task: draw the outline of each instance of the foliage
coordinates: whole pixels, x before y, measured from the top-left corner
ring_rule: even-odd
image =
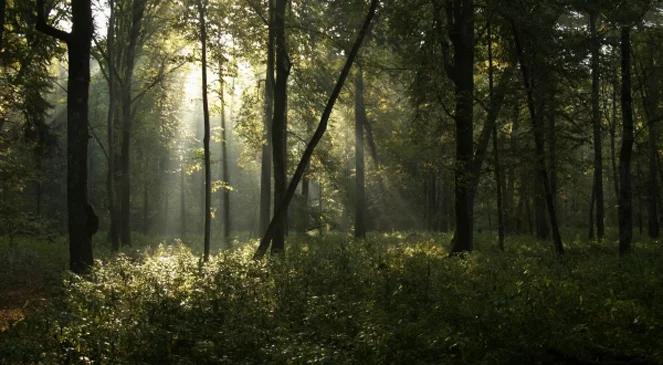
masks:
[[[254,244],[217,254],[205,266],[185,245],[164,245],[144,251],[138,258],[124,255],[98,264],[87,278],[68,274],[64,280],[62,294],[0,337],[0,357],[11,363],[175,363],[179,364],[238,363],[556,363],[618,359],[663,361],[663,312],[661,307],[663,278],[663,258],[654,245],[643,245],[636,255],[620,260],[602,245],[575,241],[564,259],[553,257],[549,248],[530,239],[513,239],[506,254],[493,249],[488,236],[480,238],[485,250],[466,256],[450,257],[439,244],[449,237],[395,234],[373,236],[366,242],[353,242],[336,235],[322,239],[299,238],[282,261],[255,262],[250,259]]]

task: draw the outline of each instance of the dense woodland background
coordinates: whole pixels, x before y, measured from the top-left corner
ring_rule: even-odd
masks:
[[[663,3],[652,0],[610,1],[576,0],[171,0],[0,0],[0,293],[0,362],[17,363],[340,363],[663,363],[662,256],[659,240],[663,215],[663,35]]]

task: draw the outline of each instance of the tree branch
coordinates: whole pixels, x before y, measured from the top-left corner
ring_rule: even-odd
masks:
[[[46,23],[46,16],[44,10],[45,5],[43,0],[37,0],[37,17],[36,30],[53,37],[65,43],[69,43],[71,38],[71,34],[58,29]]]

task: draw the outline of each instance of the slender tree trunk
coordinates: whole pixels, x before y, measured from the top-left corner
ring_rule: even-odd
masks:
[[[219,67],[219,91],[221,106],[221,165],[222,179],[225,185],[230,186],[230,174],[228,164],[228,134],[226,122],[225,102],[224,91],[223,66],[222,62],[220,62]],[[221,191],[221,212],[223,228],[223,236],[227,246],[231,246],[229,240],[231,228],[230,201],[230,190],[225,187]]]
[[[592,88],[592,117],[593,133],[594,155],[594,187],[595,193],[594,197],[596,210],[596,233],[599,240],[603,239],[605,230],[604,223],[604,209],[603,169],[602,140],[600,105],[599,101],[600,97],[599,91],[600,87],[600,41],[597,34],[597,13],[593,10],[590,14],[590,24],[591,50]]]
[[[503,194],[503,183],[502,172],[500,162],[498,131],[497,123],[494,123],[492,132],[494,165],[494,170],[496,189],[497,218],[498,230],[498,245],[500,250],[504,251],[505,232],[504,221]],[[487,26],[488,32],[487,38],[488,36],[489,80],[489,92],[491,101],[491,105],[494,101],[494,77],[493,54],[493,46],[492,27],[490,21]]]
[[[610,129],[610,142],[611,164],[612,168],[613,178],[615,197],[619,198],[619,175],[617,163],[616,148],[616,139],[617,117],[617,92],[618,86],[617,81],[617,77],[615,76],[613,81],[612,94],[612,113]]]
[[[209,106],[207,92],[207,40],[206,15],[206,10],[202,0],[198,0],[199,30],[202,53],[201,64],[202,90],[204,129],[203,145],[204,151],[204,245],[204,262],[209,261],[210,247],[211,217],[211,175],[210,152],[210,125]]]
[[[622,256],[630,252],[631,248],[633,224],[632,217],[631,165],[632,153],[634,141],[634,131],[632,109],[631,80],[631,54],[630,27],[624,25],[621,29],[621,61],[622,83],[621,96],[623,127],[622,142],[620,155],[619,178],[620,183],[619,194],[619,251]]]
[[[185,168],[183,160],[180,167],[180,236],[183,241],[185,239],[187,226],[186,223],[186,205],[185,198],[186,194],[185,193]]]
[[[358,68],[355,80],[355,142],[356,184],[355,189],[356,193],[355,200],[355,238],[362,239],[366,239],[366,203],[365,180],[364,142],[364,127],[366,118],[366,114],[364,102],[364,89],[363,74],[361,68]]]
[[[72,0],[71,4],[72,14],[72,29],[69,34],[47,25],[44,10],[44,0],[37,0],[37,6],[38,20],[37,29],[66,43],[68,47],[67,121],[67,200],[68,220],[70,267],[73,272],[80,273],[87,272],[93,261],[92,245],[91,240],[98,227],[98,218],[88,202],[87,183],[88,131],[88,105],[90,74],[90,52],[93,30],[93,20],[90,0]]]
[[[451,39],[454,49],[453,79],[455,84],[455,120],[456,142],[455,181],[455,212],[456,216],[455,237],[452,252],[457,253],[473,250],[473,214],[471,186],[471,170],[474,152],[473,131],[474,85],[474,0],[457,0],[453,2],[454,22]]]
[[[592,189],[590,202],[589,215],[589,231],[588,236],[589,240],[594,240],[595,238],[594,221],[594,208],[596,204],[596,182],[594,181],[592,185]]]
[[[558,224],[554,196],[546,167],[546,160],[544,124],[541,114],[542,110],[537,108],[533,95],[535,86],[530,74],[528,65],[524,59],[523,51],[515,24],[513,24],[517,55],[520,63],[527,96],[527,103],[533,125],[535,146],[537,173],[539,179],[543,184],[543,190],[553,235],[553,242],[558,255],[564,255],[564,248]]]
[[[115,175],[117,167],[116,154],[116,121],[117,107],[116,103],[117,97],[116,83],[115,46],[115,17],[116,9],[114,0],[109,0],[109,5],[110,11],[106,42],[107,70],[108,98],[109,96],[107,116],[107,135],[108,161],[106,182],[109,217],[109,237],[111,244],[111,252],[118,252],[120,248],[119,225],[118,199],[117,195],[115,182],[117,178]]]
[[[272,145],[271,143],[272,137],[273,102],[275,81],[274,77],[275,55],[274,14],[274,0],[269,0],[269,25],[267,47],[267,57],[266,74],[264,96],[264,119],[265,141],[262,148],[260,204],[260,214],[259,229],[260,235],[265,233],[271,217],[271,196],[272,153]]]
[[[289,184],[283,200],[278,202],[277,208],[265,234],[261,241],[258,249],[254,255],[254,259],[259,259],[263,257],[272,242],[272,252],[279,252],[283,251],[283,247],[274,250],[275,238],[278,229],[287,213],[288,206],[294,195],[298,185],[304,174],[316,147],[324,135],[335,103],[338,98],[360,48],[377,10],[379,4],[379,0],[372,0],[370,4],[368,13],[361,28],[353,46],[348,55],[345,63],[334,88],[327,102],[319,123],[298,164],[292,179]],[[277,100],[275,98],[275,123],[276,121]],[[277,37],[277,60],[278,58],[278,44],[279,42]],[[277,72],[277,91],[279,81]],[[276,130],[276,122],[274,127]]]

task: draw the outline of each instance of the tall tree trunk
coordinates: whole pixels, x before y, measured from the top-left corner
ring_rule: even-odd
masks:
[[[542,108],[537,108],[534,98],[534,89],[539,86],[533,84],[534,79],[530,75],[528,64],[524,59],[523,51],[517,28],[512,23],[514,34],[517,54],[521,67],[522,77],[527,96],[527,103],[533,127],[535,144],[536,164],[538,179],[542,181],[545,200],[553,236],[553,242],[558,255],[564,255],[564,248],[558,224],[556,210],[554,202],[555,200],[546,166],[545,135],[543,118],[541,114],[543,112]]]
[[[364,102],[364,87],[363,74],[361,68],[358,68],[355,80],[355,161],[356,165],[355,198],[355,238],[362,239],[366,239],[366,203],[365,180],[364,141],[364,127],[366,118],[366,114]]]
[[[473,133],[474,81],[474,0],[455,0],[453,2],[454,24],[451,33],[451,39],[454,49],[454,56],[452,78],[455,84],[455,118],[456,144],[455,179],[455,213],[456,217],[455,236],[452,252],[456,253],[473,250],[473,214],[471,186],[471,170],[474,152]]]
[[[181,240],[185,240],[186,232],[187,228],[186,219],[186,207],[185,196],[186,198],[185,189],[185,168],[184,161],[181,161],[180,170],[180,236]]]
[[[264,94],[264,118],[265,142],[262,147],[260,191],[260,203],[259,234],[261,235],[265,233],[271,217],[271,195],[272,153],[272,146],[271,142],[272,136],[272,127],[273,109],[274,87],[275,82],[274,75],[275,59],[274,0],[269,0],[268,4],[269,20],[268,29],[267,52],[266,74]]]
[[[286,118],[287,110],[287,83],[290,67],[287,51],[285,24],[286,0],[275,0],[273,27],[275,34],[276,75],[274,93],[274,103],[272,129],[273,163],[274,171],[274,200],[276,205],[284,201],[287,185],[287,174],[286,167],[287,153],[285,143],[287,136]],[[272,251],[274,253],[283,252],[285,245],[285,235],[287,220],[287,211],[276,222]]]
[[[47,24],[44,12],[44,0],[37,0],[37,29],[66,43],[68,47],[67,121],[67,200],[68,220],[70,267],[73,272],[80,273],[86,272],[92,264],[93,258],[91,239],[98,227],[98,219],[88,201],[87,187],[88,123],[88,103],[90,76],[90,52],[93,30],[93,20],[90,0],[72,0],[71,4],[72,14],[72,29],[70,33],[63,32]]]
[[[229,240],[231,227],[230,214],[230,192],[229,188],[230,184],[230,174],[228,164],[228,135],[226,121],[226,115],[224,89],[223,67],[222,60],[219,65],[219,91],[221,106],[221,160],[221,167],[222,179],[224,183],[224,187],[221,191],[221,211],[223,230],[223,237],[225,242],[228,247],[231,245]]]
[[[345,63],[334,88],[327,102],[319,123],[298,164],[292,179],[289,184],[283,200],[278,202],[277,208],[265,234],[261,241],[257,251],[254,255],[254,259],[259,259],[263,257],[272,242],[272,252],[279,252],[283,250],[283,247],[274,250],[275,241],[275,236],[287,212],[288,206],[294,195],[298,185],[302,178],[309,164],[313,153],[317,145],[323,137],[328,125],[329,118],[332,112],[336,101],[341,91],[364,39],[369,30],[372,21],[379,5],[379,0],[372,0],[370,4],[368,13],[352,48],[348,54],[347,59]],[[279,42],[277,37],[277,60],[278,58],[278,44]],[[277,75],[277,91],[278,89],[278,73]],[[275,99],[275,115],[277,103]]]
[[[121,121],[120,126],[121,130],[120,141],[119,165],[117,190],[119,198],[119,232],[122,245],[131,247],[131,184],[130,161],[131,134],[133,126],[132,115],[132,98],[134,71],[142,28],[142,23],[147,0],[132,0],[131,4],[130,17],[126,42],[126,46],[120,56],[122,72],[119,76],[123,79],[119,82],[120,117]]]
[[[209,106],[207,92],[207,41],[206,16],[206,10],[203,0],[198,0],[199,30],[200,40],[202,52],[201,65],[202,89],[204,129],[203,145],[204,151],[204,245],[204,261],[208,262],[210,251],[211,213],[211,175],[210,152],[210,125]]]
[[[654,239],[658,238],[660,233],[659,216],[659,193],[657,163],[657,130],[656,125],[660,119],[662,114],[659,105],[660,91],[658,88],[658,79],[653,71],[655,70],[654,50],[649,50],[648,54],[647,67],[641,67],[640,78],[640,88],[641,98],[647,122],[647,141],[648,163],[646,193],[647,203],[648,231],[649,237]]]
[[[589,213],[589,227],[588,238],[589,240],[593,240],[595,239],[594,220],[594,208],[596,204],[596,184],[595,180],[592,184],[592,189],[590,202]]]
[[[621,96],[623,125],[622,144],[620,154],[619,178],[620,182],[619,193],[619,251],[622,256],[631,251],[633,223],[632,218],[631,164],[633,146],[634,142],[634,131],[632,109],[631,80],[631,48],[630,33],[631,29],[628,25],[621,28],[621,65],[622,81]]]
[[[605,228],[604,225],[604,209],[603,169],[602,140],[600,106],[599,100],[600,96],[599,92],[600,88],[600,41],[597,34],[597,13],[593,10],[589,16],[591,44],[592,95],[591,97],[592,111],[593,138],[594,150],[594,196],[596,215],[596,232],[598,240],[603,240]]]
[[[503,194],[503,183],[502,172],[500,163],[499,144],[499,136],[497,123],[494,123],[492,132],[494,163],[494,169],[496,192],[497,213],[498,235],[498,245],[500,250],[504,251],[505,232],[504,221]],[[492,27],[490,22],[488,22],[487,30],[488,30],[487,36],[489,65],[489,92],[491,101],[491,105],[494,101],[494,76],[493,53],[493,46]]]
[[[614,188],[615,197],[619,198],[619,173],[617,165],[616,148],[616,139],[617,117],[617,87],[618,89],[617,78],[615,74],[612,85],[612,112],[610,130],[610,152]]]
[[[106,182],[109,217],[109,237],[111,244],[111,252],[118,252],[120,248],[119,225],[118,199],[116,188],[116,173],[117,165],[115,144],[116,146],[116,127],[117,107],[116,103],[117,97],[116,80],[117,82],[115,59],[115,26],[116,22],[115,18],[116,14],[115,1],[109,0],[110,13],[106,39],[107,75],[108,92],[107,133],[108,161]]]

